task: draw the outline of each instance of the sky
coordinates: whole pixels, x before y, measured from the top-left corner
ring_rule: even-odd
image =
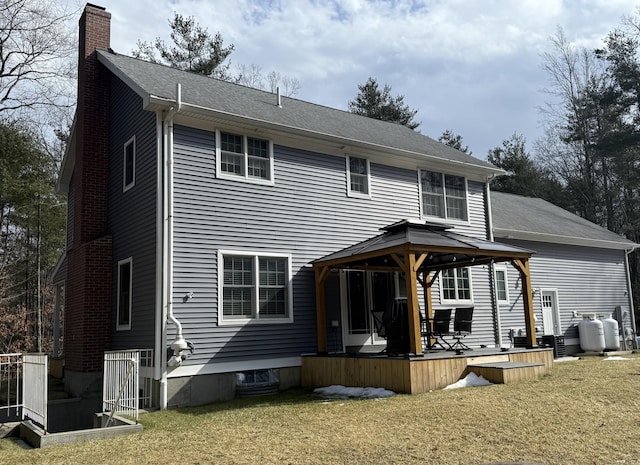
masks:
[[[301,86],[296,98],[344,110],[370,76],[381,85],[390,84],[392,96],[402,95],[409,107],[418,110],[415,119],[421,123],[419,131],[435,139],[448,129],[460,135],[475,157],[486,159],[487,152],[515,133],[525,136],[529,152],[533,150],[534,142],[543,135],[541,108],[553,98],[544,90],[551,87],[543,67],[542,53],[552,51],[550,39],[561,27],[570,42],[579,47],[598,48],[606,34],[620,25],[623,16],[635,16],[640,0],[237,0],[92,0],[111,13],[111,45],[116,52],[131,55],[138,40],[153,42],[157,36],[170,43],[168,22],[175,12],[193,17],[212,34],[220,32],[226,45],[232,44],[236,47],[230,58],[232,71],[239,65],[257,65],[266,73],[274,71],[298,80]]]

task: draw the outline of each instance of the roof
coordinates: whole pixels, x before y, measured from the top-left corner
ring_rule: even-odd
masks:
[[[639,245],[609,230],[580,217],[542,199],[491,191],[491,201],[493,232],[495,238],[515,239],[554,243],[626,250],[634,249]]]
[[[277,130],[336,141],[347,145],[353,143],[404,154],[439,160],[468,167],[486,174],[504,172],[487,162],[450,147],[402,125],[378,120],[292,98],[281,97],[281,106],[277,105],[276,96],[272,93],[180,70],[103,50],[98,50],[98,60],[142,97],[146,109],[153,110],[175,106],[178,99],[177,83],[181,86],[181,109],[188,113],[221,117],[247,122]]]
[[[382,233],[364,241],[314,261],[314,266],[326,266],[340,268],[363,268],[370,267],[377,268],[386,267],[393,268],[397,266],[392,255],[402,256],[407,250],[428,254],[421,267],[426,270],[438,270],[503,261],[507,261],[517,258],[529,258],[534,252],[525,249],[456,233],[450,230],[451,226],[435,223],[420,223],[404,220],[383,228]]]

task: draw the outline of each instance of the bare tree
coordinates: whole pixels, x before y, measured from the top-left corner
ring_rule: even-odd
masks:
[[[74,62],[68,58],[74,57],[76,52],[74,35],[70,28],[70,20],[76,16],[77,12],[58,2],[52,2],[45,0],[0,0],[0,112],[19,112],[35,109],[69,107],[73,106],[73,90]]]
[[[278,72],[272,71],[267,74],[268,90],[272,92],[276,92],[279,87],[283,95],[291,97],[296,95],[299,91],[301,86],[298,79],[287,76],[283,76]]]

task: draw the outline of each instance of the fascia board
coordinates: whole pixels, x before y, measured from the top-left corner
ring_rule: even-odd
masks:
[[[318,151],[318,147],[324,145],[329,146],[332,152],[338,152],[343,155],[348,153],[366,156],[377,153],[379,162],[388,162],[388,157],[392,156],[398,160],[404,160],[407,168],[415,169],[421,167],[438,167],[445,171],[485,180],[493,176],[505,174],[505,170],[495,167],[485,167],[468,163],[450,160],[432,155],[408,151],[389,146],[385,146],[364,141],[346,138],[320,132],[297,128],[272,122],[199,106],[183,102],[181,112],[186,116],[198,117],[220,122],[225,122],[245,127],[251,131],[275,134],[297,141],[301,144]],[[157,110],[161,107],[168,108],[174,106],[176,102],[152,96],[149,109]],[[370,159],[376,163],[375,156]]]

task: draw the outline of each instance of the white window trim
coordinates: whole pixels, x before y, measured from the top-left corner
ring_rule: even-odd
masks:
[[[417,176],[419,200],[420,215],[421,219],[437,222],[444,222],[465,225],[469,225],[471,216],[469,208],[469,190],[468,179],[464,176],[427,169],[418,169]],[[424,172],[432,172],[439,173],[442,177],[444,193],[444,217],[426,215],[424,211],[422,190],[421,173]],[[465,183],[465,191],[466,213],[467,219],[465,220],[454,218],[449,218],[447,215],[446,200],[446,187],[444,187],[445,181],[444,176],[446,175],[455,176],[463,178]]]
[[[249,136],[235,132],[217,129],[215,133],[216,135],[215,147],[216,159],[216,178],[223,179],[232,180],[264,185],[275,185],[274,166],[274,155],[273,140],[256,137],[254,139],[265,140],[268,142],[269,162],[269,179],[258,178],[248,175],[248,161],[249,157],[247,151],[247,140]],[[238,175],[225,172],[221,168],[221,156],[222,152],[221,145],[221,133],[223,132],[243,137],[244,165],[243,175]]]
[[[242,326],[248,324],[272,324],[293,323],[293,294],[292,271],[292,258],[291,254],[287,254],[236,250],[218,250],[218,325],[222,326],[229,325]],[[223,280],[224,272],[224,256],[238,256],[251,257],[254,261],[254,276],[256,284],[254,291],[254,301],[256,306],[253,310],[255,315],[250,318],[229,318],[225,319],[223,312],[223,295],[224,284]],[[259,318],[259,290],[257,270],[259,270],[259,258],[265,257],[283,258],[287,260],[287,316],[283,318]]]
[[[473,290],[472,267],[462,267],[468,269],[470,295],[470,299],[445,299],[444,297],[442,281],[443,283],[442,272],[441,272],[438,277],[440,297],[440,303],[444,305],[468,306],[474,304],[474,294]],[[454,268],[455,276],[456,296],[458,295],[457,280],[457,268]]]
[[[118,261],[117,268],[117,302],[116,325],[116,330],[118,331],[131,329],[132,312],[133,276],[133,270],[132,257],[128,257],[128,258]],[[121,305],[120,299],[121,295],[121,291],[120,287],[121,283],[121,266],[127,263],[129,264],[129,308],[128,325],[119,325],[120,317],[120,309]]]
[[[136,176],[136,136],[134,135],[124,144],[123,149],[123,193],[129,190],[135,186]],[[127,148],[131,143],[133,147],[133,165],[132,182],[128,184],[126,182],[127,156]]]
[[[509,287],[508,271],[506,266],[494,266],[494,282],[495,286],[496,300],[498,304],[510,304]],[[497,284],[497,272],[503,272],[505,279],[505,286],[506,300],[502,300],[499,298]]]
[[[364,198],[371,199],[371,177],[370,160],[366,158],[353,156],[355,158],[365,160],[366,164],[367,174],[367,193],[363,193],[358,191],[351,190],[351,183],[350,162],[351,156],[347,155],[345,159],[346,167],[346,176],[347,196],[350,197]]]

